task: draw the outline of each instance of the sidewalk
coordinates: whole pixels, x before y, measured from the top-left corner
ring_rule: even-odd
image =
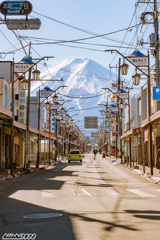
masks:
[[[143,165],[140,165],[136,164],[134,165],[139,167],[139,169],[130,168],[130,165],[127,166],[127,164],[121,164],[121,159],[118,158],[117,160],[114,156],[111,156],[111,158],[107,157],[113,162],[114,165],[120,165],[126,167],[132,171],[133,171],[142,176],[143,177],[145,177],[151,179],[153,182],[158,183],[160,184],[160,169],[158,169],[155,167],[153,167],[153,174],[151,177],[150,172],[150,168],[147,166],[145,166],[145,173],[143,173]]]

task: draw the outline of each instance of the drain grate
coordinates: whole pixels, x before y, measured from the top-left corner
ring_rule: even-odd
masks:
[[[50,218],[59,217],[63,216],[63,214],[57,213],[42,213],[40,214],[34,214],[23,216],[23,218],[28,219],[39,219]]]

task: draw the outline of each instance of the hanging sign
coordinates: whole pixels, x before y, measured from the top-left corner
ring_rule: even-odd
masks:
[[[14,66],[14,72],[17,73],[26,73],[24,72],[28,71],[28,69],[32,67],[34,64],[24,63],[15,63]]]
[[[109,110],[113,112],[118,112],[118,107],[109,107]]]
[[[44,90],[40,90],[40,98],[46,98],[50,96],[53,92],[54,91],[50,91],[43,89]],[[53,108],[52,107],[52,109],[53,109]]]
[[[115,94],[119,97],[123,99],[128,99],[128,92],[116,92]]]
[[[18,117],[18,121],[23,124],[26,124],[26,91],[24,90],[19,90],[19,106]]]
[[[28,1],[3,1],[0,6],[0,10],[3,15],[29,15],[32,11],[32,4]]]

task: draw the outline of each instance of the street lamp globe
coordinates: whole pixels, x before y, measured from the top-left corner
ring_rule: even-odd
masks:
[[[27,90],[28,88],[28,81],[24,79],[21,81],[21,86],[22,90]]]
[[[66,124],[67,129],[69,126],[68,121]]]
[[[119,103],[119,108],[122,109],[123,109],[123,103],[121,103],[123,102]]]
[[[60,111],[63,115],[64,112],[64,110],[63,106],[60,110]]]
[[[132,75],[133,85],[139,85],[141,77],[141,75],[136,73],[137,74],[134,74]]]
[[[128,71],[129,65],[125,63],[124,63],[120,65],[120,68],[122,75],[127,75],[128,73]]]
[[[109,116],[110,112],[109,111],[105,111],[107,118]]]
[[[50,107],[50,103],[48,102],[46,102],[45,105],[46,110],[49,110]]]
[[[52,96],[53,102],[56,103],[57,103],[58,99],[58,96],[55,94],[56,95]]]
[[[107,117],[105,117],[105,120],[108,121],[110,119]]]
[[[67,114],[65,114],[65,119],[67,119],[68,121],[69,115]]]
[[[73,124],[73,119],[71,119],[70,122],[70,124]]]
[[[59,118],[58,117],[58,113],[55,113],[54,116],[55,119]]]
[[[113,123],[116,119],[114,115],[113,114],[112,118]]]
[[[63,117],[60,121],[61,124],[63,124],[63,120],[64,122]]]
[[[112,95],[110,96],[111,102],[115,102],[115,97],[116,96]]]
[[[37,81],[35,80],[39,80],[40,76],[40,71],[36,69],[32,71],[33,79],[33,80]]]

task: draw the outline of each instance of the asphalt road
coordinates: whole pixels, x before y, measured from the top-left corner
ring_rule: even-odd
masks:
[[[120,240],[143,240],[160,239],[160,185],[155,184],[122,166],[113,165],[109,159],[103,160],[99,156],[93,161],[93,155],[86,155],[82,163],[76,162],[65,162],[58,165],[53,169],[39,171],[39,172],[23,176],[19,179],[10,180],[0,185],[0,240],[5,233],[34,233],[37,235],[36,240],[103,240],[107,239]]]

